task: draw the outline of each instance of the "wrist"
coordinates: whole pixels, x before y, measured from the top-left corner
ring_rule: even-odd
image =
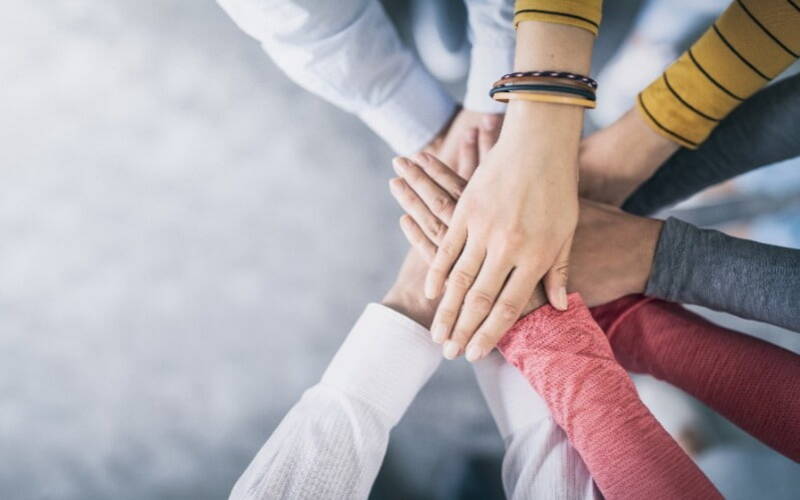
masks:
[[[628,282],[626,286],[627,294],[644,293],[651,274],[656,250],[663,225],[663,221],[655,219],[643,218],[637,217],[638,221],[634,228],[632,227],[634,237],[630,240],[638,242],[634,247],[632,258],[631,272],[628,275]]]
[[[623,175],[632,180],[637,181],[637,185],[652,176],[659,167],[673,154],[680,148],[678,144],[655,132],[633,107],[620,120],[620,126],[627,137],[626,143],[633,148],[637,157],[643,158],[643,161],[628,162],[624,163],[629,167]]]

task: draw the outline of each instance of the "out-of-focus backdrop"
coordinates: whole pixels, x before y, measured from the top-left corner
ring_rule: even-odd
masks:
[[[380,298],[390,284],[407,245],[395,224],[399,213],[387,192],[391,152],[358,120],[298,88],[277,70],[254,41],[243,35],[212,0],[6,0],[0,22],[0,400],[0,499],[221,499],[290,406],[315,382],[365,304]],[[500,498],[499,461],[502,445],[465,361],[444,364],[396,430],[373,496],[377,498]],[[800,476],[800,470],[690,401],[696,415],[688,419],[705,445],[697,460],[732,498],[747,498],[769,476],[776,498],[792,497],[790,478]],[[608,78],[620,78],[648,61],[657,65],[685,40],[641,42],[615,53],[634,25],[640,1],[609,4],[597,51],[597,69],[616,53]],[[774,209],[718,222],[743,235],[794,246],[800,243],[800,208],[789,202]],[[800,185],[798,164],[731,184],[713,198],[794,196]],[[716,318],[800,350],[797,335],[715,314]],[[386,2],[401,25],[408,16],[408,2]],[[698,23],[712,15],[720,2],[708,1],[694,15]],[[703,27],[684,27],[687,40]],[[598,121],[614,119],[611,108]]]

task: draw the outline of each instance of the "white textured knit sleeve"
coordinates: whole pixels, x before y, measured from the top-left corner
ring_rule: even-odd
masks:
[[[474,364],[475,373],[481,390],[506,446],[502,469],[504,489],[509,500],[540,499],[598,500],[602,498],[579,454],[569,443],[564,432],[553,420],[545,402],[516,368],[509,364],[497,351],[493,351],[488,357]]]
[[[391,21],[377,0],[216,0],[243,31],[260,41],[265,51],[284,72],[298,84],[343,109],[356,114],[399,154],[412,154],[426,146],[447,123],[455,111],[455,103],[440,84],[401,41]]]
[[[465,0],[468,14],[468,34],[471,44],[470,66],[464,100],[464,107],[469,110],[487,113],[502,113],[505,109],[505,105],[490,98],[488,94],[492,84],[505,74],[510,73],[513,69],[516,35],[513,25],[514,0]]]
[[[320,383],[305,392],[300,401],[291,409],[234,486],[230,499],[258,499],[354,499],[367,498],[384,457],[391,428],[396,425],[417,393],[437,368],[442,358],[438,346],[432,342],[426,329],[408,318],[379,304],[370,304],[355,325],[325,372]]]

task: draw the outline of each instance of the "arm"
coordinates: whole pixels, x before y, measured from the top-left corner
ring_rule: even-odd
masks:
[[[651,272],[645,291],[646,295],[672,301],[699,305],[731,313],[741,317],[764,321],[800,332],[800,250],[780,247],[732,237],[718,231],[701,229],[671,217],[665,223],[657,246]]]
[[[800,460],[800,356],[761,340],[713,324],[678,305],[633,295],[594,309],[592,313],[606,332],[619,362],[628,370],[649,374],[679,387],[706,404],[761,441],[795,461]]]
[[[450,225],[431,264],[425,284],[426,296],[433,298],[441,296],[446,280],[447,285],[432,326],[433,339],[444,344],[444,355],[453,360],[473,338],[488,351],[519,316],[535,285],[543,278],[550,302],[566,309],[566,264],[578,214],[577,187],[577,152],[584,110],[577,106],[515,100],[509,104],[499,140],[482,161],[457,206]],[[548,69],[588,73],[594,33],[577,27],[521,18],[518,22],[515,70]]]
[[[367,498],[383,459],[391,430],[397,423],[415,396],[442,361],[438,350],[430,340],[427,329],[410,318],[423,322],[429,321],[434,309],[408,286],[408,277],[421,276],[425,269],[419,267],[419,261],[413,254],[406,262],[398,282],[384,299],[384,305],[372,304],[367,307],[325,372],[320,383],[308,390],[286,416],[234,486],[230,499],[317,498]]]
[[[517,367],[547,403],[555,420],[564,430],[573,446],[578,450],[602,493],[607,498],[721,498],[717,490],[660,425],[639,399],[632,381],[615,359],[607,339],[577,294],[572,294],[569,310],[562,313],[546,305],[521,319],[498,344],[499,350],[508,361]]]
[[[502,472],[505,494],[511,500],[517,500],[529,498],[538,499],[587,500],[601,498],[587,469],[579,454],[569,443],[562,429],[555,423],[545,402],[531,387],[522,375],[499,354],[494,352],[473,366],[478,383],[506,446]]]
[[[619,205],[661,166],[681,146],[694,150],[704,143],[713,130],[736,108],[781,73],[798,58],[800,51],[800,7],[797,2],[784,0],[736,0],[689,50],[684,54],[638,96],[636,107],[612,125],[585,140],[581,157],[582,194],[598,201]],[[740,137],[744,145],[753,146],[753,136]]]
[[[794,75],[767,87],[757,93],[732,112],[715,130],[713,134],[696,150],[682,149],[671,157],[624,202],[623,209],[635,214],[648,215],[688,198],[704,189],[755,169],[795,157],[800,156],[800,127],[796,127],[797,111],[800,107],[800,75]]]
[[[407,154],[421,150],[448,124],[455,111],[455,104],[439,83],[429,74],[401,41],[381,5],[375,0],[349,0],[332,2],[327,0],[217,0],[243,31],[256,38],[279,67],[298,84],[338,106],[357,115],[396,151]]]

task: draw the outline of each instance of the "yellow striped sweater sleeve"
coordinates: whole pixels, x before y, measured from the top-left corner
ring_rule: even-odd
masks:
[[[569,25],[585,29],[597,35],[601,20],[602,0],[516,0],[514,20],[515,26],[524,21],[542,21]]]
[[[705,32],[699,40],[638,96],[637,107],[642,116],[658,133],[690,149],[698,147],[709,135],[719,122],[737,106],[791,65],[800,56],[800,0],[735,0],[713,25]]]

